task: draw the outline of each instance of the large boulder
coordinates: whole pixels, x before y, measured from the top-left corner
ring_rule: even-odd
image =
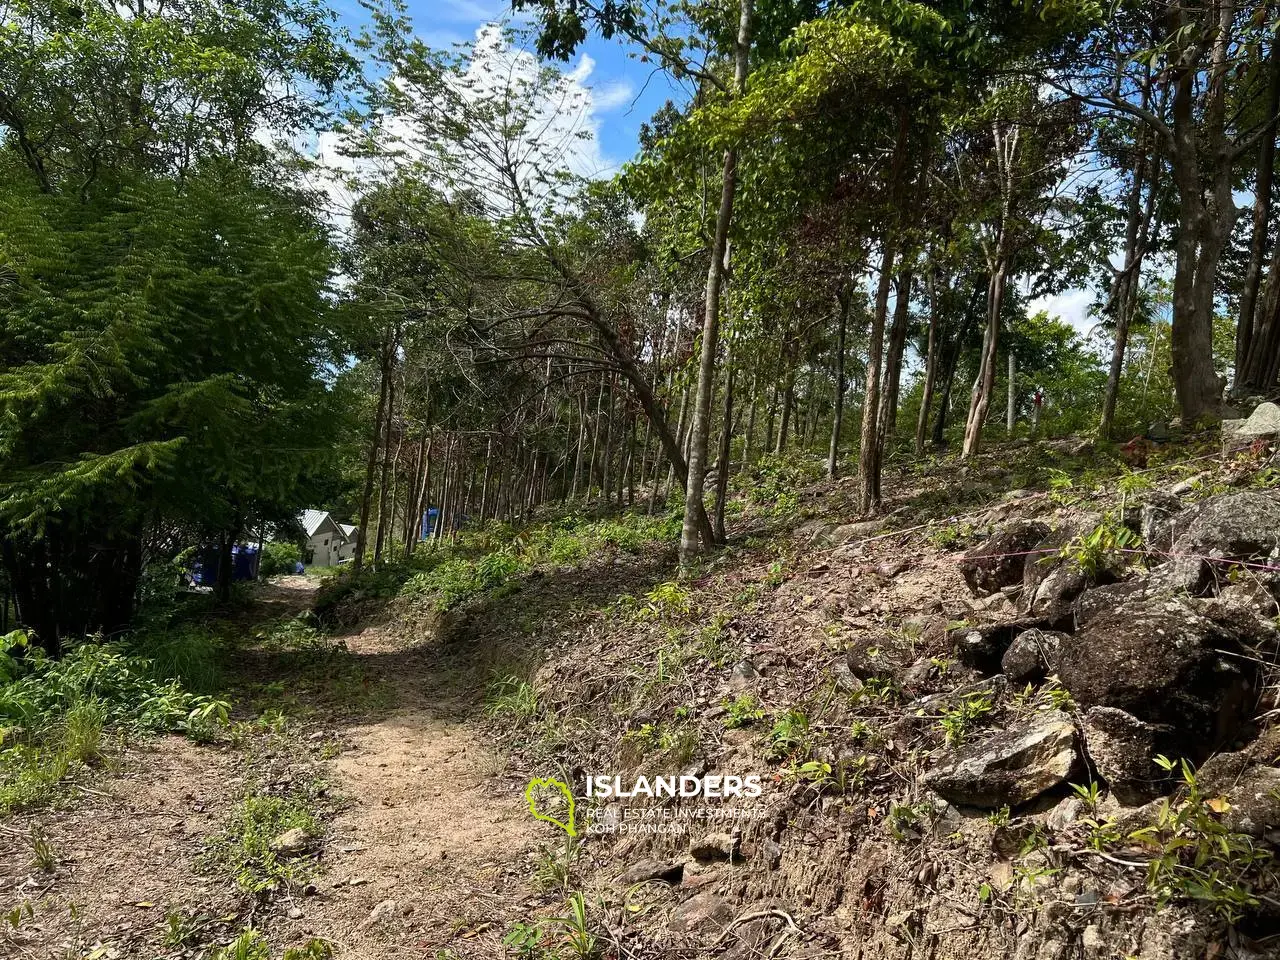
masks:
[[[1148,491],[1138,509],[1138,532],[1142,538],[1143,544],[1148,550],[1166,554],[1172,547],[1175,519],[1183,508],[1181,500],[1173,494],[1160,491]]]
[[[1023,613],[1042,620],[1056,621],[1069,614],[1072,603],[1088,587],[1088,581],[1076,562],[1059,554],[1077,535],[1093,528],[1101,519],[1093,515],[1086,515],[1049,533],[1033,548],[1038,552],[1024,568],[1020,608]]]
[[[1280,407],[1271,402],[1263,402],[1258,405],[1247,419],[1227,421],[1223,422],[1223,436],[1226,443],[1249,441],[1267,437],[1280,436]]]
[[[1231,737],[1249,715],[1254,696],[1255,673],[1249,660],[1229,655],[1237,645],[1235,637],[1178,600],[1133,600],[1092,616],[1078,632],[1062,643],[1058,678],[1082,707],[1106,706],[1119,708],[1146,722],[1168,726],[1177,752],[1199,758]]]
[[[947,641],[956,659],[965,665],[978,670],[988,676],[1001,672],[1002,658],[1018,633],[1031,625],[1025,622],[1008,622],[961,627],[948,631]]]
[[[1024,570],[1029,560],[1027,553],[1043,540],[1049,531],[1045,524],[1035,521],[1020,521],[1012,524],[968,552],[959,564],[961,574],[975,596],[983,596],[1022,582]]]
[[[1058,671],[1061,645],[1067,635],[1057,632],[1032,628],[1018,634],[1005,652],[1001,661],[1003,673],[1011,683],[1020,684],[1039,682]]]
[[[1077,766],[1079,757],[1076,745],[1076,729],[1070,717],[1061,710],[1036,714],[1014,727],[997,731],[981,741],[962,745],[945,756],[939,765],[924,775],[922,784],[953,804],[993,809],[1006,805],[1015,807],[1068,780]]]
[[[1182,530],[1176,534],[1171,552],[1174,556],[1172,568],[1163,576],[1171,585],[1195,594],[1201,593],[1210,585],[1224,580],[1230,565],[1213,563],[1214,560],[1241,561],[1264,559],[1280,552],[1280,499],[1254,490],[1217,495],[1194,506],[1178,522]]]
[[[1085,753],[1116,799],[1127,805],[1138,805],[1154,798],[1159,777],[1154,762],[1156,728],[1115,707],[1091,707],[1085,714],[1082,725]]]

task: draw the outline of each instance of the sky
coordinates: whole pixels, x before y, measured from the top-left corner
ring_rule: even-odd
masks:
[[[573,60],[561,67],[581,94],[583,115],[577,123],[592,134],[592,139],[581,147],[572,167],[576,173],[606,178],[637,154],[640,126],[669,99],[684,100],[683,90],[661,71],[630,56],[630,50],[618,37],[607,41],[593,35],[580,47]],[[416,33],[432,47],[446,49],[454,44],[474,41],[489,24],[511,20],[510,0],[406,0]],[[1028,303],[1030,311],[1043,310],[1066,321],[1083,334],[1091,329],[1095,322],[1087,313],[1095,295],[1083,289],[1072,289],[1056,295],[1039,298]],[[356,0],[338,0],[337,8],[350,28],[358,29],[365,17]]]
[[[584,43],[572,61],[560,66],[589,92],[587,125],[595,134],[596,148],[592,160],[603,168],[591,172],[607,177],[637,153],[640,126],[669,99],[682,99],[681,90],[660,71],[629,57],[623,42],[616,38],[606,41],[593,35]],[[406,0],[416,34],[434,48],[448,49],[452,44],[474,41],[478,32],[488,24],[512,20],[509,0]],[[350,28],[357,28],[364,20],[363,11],[354,0],[341,0],[336,6]]]

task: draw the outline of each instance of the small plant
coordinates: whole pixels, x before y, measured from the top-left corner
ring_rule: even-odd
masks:
[[[518,722],[528,720],[536,714],[539,706],[537,693],[531,684],[520,678],[508,675],[494,681],[489,685],[486,713],[490,718],[508,718]]]
[[[993,708],[993,699],[990,693],[974,693],[967,696],[955,707],[944,712],[940,720],[946,743],[952,746],[962,743],[968,736],[979,719],[991,712]]]
[[[519,957],[528,960],[538,960],[546,954],[542,945],[543,941],[543,931],[540,925],[521,921],[514,924],[503,938],[502,943]]]
[[[551,890],[555,889],[566,893],[572,881],[573,869],[579,853],[578,840],[573,837],[566,837],[566,843],[561,847],[548,847],[543,850],[536,864],[533,883],[541,889]]]
[[[724,721],[726,728],[735,729],[749,726],[760,720],[765,716],[765,712],[758,704],[754,697],[749,694],[742,694],[733,701],[725,704],[727,714]]]
[[[46,873],[52,873],[56,870],[57,859],[55,850],[43,829],[36,824],[32,824],[29,834],[29,842],[32,852],[32,864],[39,870]]]
[[[585,900],[582,892],[574,892],[567,901],[567,911],[564,915],[550,918],[543,922],[545,928],[556,934],[562,948],[578,960],[588,960],[598,955],[598,937],[592,930],[588,918]]]
[[[930,804],[922,802],[915,804],[891,804],[887,822],[892,837],[897,841],[901,842],[918,837],[924,824],[930,820],[933,814],[933,808]]]
[[[285,798],[261,794],[249,794],[236,806],[223,833],[210,844],[206,858],[232,872],[238,885],[247,892],[258,893],[302,886],[310,878],[310,860],[294,856],[296,850],[282,848],[278,841],[292,831],[300,831],[303,837],[314,837],[320,833],[320,822],[307,802],[301,797]]]
[[[668,581],[656,586],[645,595],[646,604],[640,611],[642,617],[655,620],[662,620],[670,618],[682,618],[692,613],[692,602],[690,592],[678,582]]]
[[[771,759],[780,759],[791,754],[805,750],[809,742],[809,720],[802,711],[792,709],[781,715],[775,722],[769,736],[770,744],[768,753]]]
[[[1008,805],[1003,805],[987,816],[987,822],[993,826],[998,827],[1003,827],[1008,825],[1011,821],[1011,811]]]
[[[1070,786],[1074,793],[1083,801],[1090,811],[1096,811],[1100,800],[1100,792],[1098,783],[1092,780],[1088,785],[1072,784]]]
[[[1136,549],[1141,543],[1140,537],[1108,514],[1093,530],[1078,536],[1060,550],[1058,556],[1072,562],[1092,583],[1104,575],[1123,565],[1123,552]]]
[[[1186,760],[1176,761],[1157,755],[1155,762],[1168,773],[1179,772],[1184,786],[1181,801],[1163,800],[1154,823],[1131,833],[1129,839],[1146,845],[1155,855],[1148,866],[1148,883],[1163,905],[1178,897],[1204,901],[1228,923],[1238,923],[1247,908],[1259,905],[1254,889],[1259,882],[1270,883],[1272,855],[1247,835],[1233,832],[1218,817],[1229,806],[1224,797],[1206,797],[1191,765]]]
[[[1048,477],[1048,485],[1050,492],[1050,499],[1054,502],[1061,505],[1069,504],[1072,500],[1068,492],[1074,488],[1074,480],[1067,472],[1050,467],[1047,471]]]

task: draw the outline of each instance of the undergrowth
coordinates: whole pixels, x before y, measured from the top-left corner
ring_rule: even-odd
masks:
[[[107,737],[180,731],[198,740],[213,739],[228,720],[229,704],[192,691],[181,679],[188,675],[196,685],[213,681],[200,645],[187,634],[151,645],[155,658],[139,655],[123,645],[86,642],[71,648],[60,661],[47,658],[19,631],[0,637],[0,721],[0,815],[55,801],[67,779],[103,760]],[[184,654],[180,645],[190,639],[193,648]]]

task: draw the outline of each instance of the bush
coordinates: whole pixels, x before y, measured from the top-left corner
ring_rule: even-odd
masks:
[[[296,544],[273,542],[264,545],[260,560],[259,577],[268,577],[284,575],[295,573],[296,565],[302,560],[301,550]]]
[[[159,676],[174,670],[157,667],[157,661],[131,654],[119,645],[85,643],[71,649],[61,661],[48,660],[39,651],[28,649],[25,636],[19,632],[0,638],[0,814],[53,801],[63,780],[101,757],[104,732],[109,728],[138,733],[180,730],[203,740],[226,721],[228,704],[192,693],[176,679]],[[23,660],[14,655],[25,651]]]

